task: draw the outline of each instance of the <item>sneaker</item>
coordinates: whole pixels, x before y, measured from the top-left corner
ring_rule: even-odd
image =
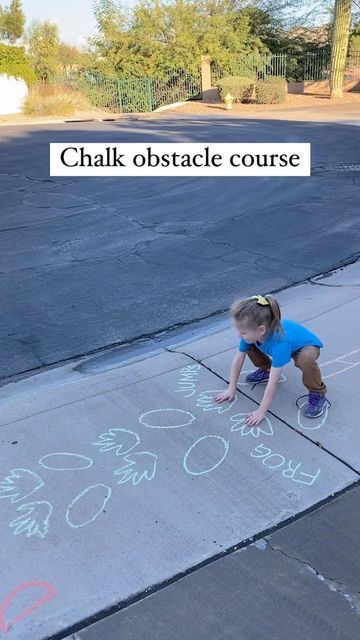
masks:
[[[270,373],[269,370],[266,370],[259,368],[254,371],[250,373],[246,376],[245,381],[251,383],[256,384],[268,381]]]
[[[303,410],[303,415],[308,418],[316,418],[322,415],[324,411],[326,406],[330,404],[324,394],[315,393],[310,391],[308,397],[308,402],[305,406]]]

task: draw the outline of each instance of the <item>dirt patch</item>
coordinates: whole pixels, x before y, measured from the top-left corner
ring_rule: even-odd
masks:
[[[322,94],[288,94],[285,103],[268,105],[252,103],[246,104],[234,104],[232,110],[226,111],[223,103],[212,101],[190,101],[181,106],[171,109],[171,113],[181,113],[191,115],[238,115],[240,116],[264,114],[274,111],[284,111],[310,107],[331,107],[335,105],[340,106],[350,104],[358,104],[360,107],[360,92],[355,93],[345,93],[342,99],[330,99],[329,96]]]

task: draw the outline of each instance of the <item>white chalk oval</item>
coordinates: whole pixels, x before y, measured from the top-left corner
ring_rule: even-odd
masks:
[[[45,455],[39,460],[39,464],[45,468],[50,470],[61,471],[71,471],[85,469],[89,468],[94,462],[89,458],[80,454],[62,452],[58,452]]]
[[[302,429],[307,430],[316,430],[321,428],[325,423],[327,419],[329,406],[327,404],[325,407],[324,414],[319,418],[307,418],[302,415],[302,408],[307,404],[306,400],[299,405],[298,414],[298,424]]]
[[[220,436],[214,435],[208,435],[197,440],[190,448],[185,455],[183,463],[186,472],[192,475],[200,475],[211,472],[215,469],[224,461],[229,449],[229,444],[225,439]]]
[[[194,415],[186,411],[178,409],[159,409],[151,411],[145,413],[139,418],[139,422],[145,426],[151,428],[165,429],[185,427],[191,424],[195,419]]]
[[[66,521],[69,526],[73,528],[78,528],[86,526],[95,520],[103,510],[111,496],[112,491],[110,487],[102,484],[96,484],[88,487],[74,499],[72,503],[68,507],[66,513]]]

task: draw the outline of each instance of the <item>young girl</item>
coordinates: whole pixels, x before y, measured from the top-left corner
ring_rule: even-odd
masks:
[[[283,367],[289,363],[292,357],[295,364],[302,372],[303,385],[309,390],[308,402],[302,411],[307,418],[316,418],[321,416],[327,404],[330,404],[325,395],[327,390],[322,378],[317,362],[323,344],[318,337],[300,324],[285,319],[281,320],[281,314],[278,302],[270,295],[265,296],[257,295],[244,300],[237,301],[232,305],[231,310],[233,321],[241,339],[238,351],[233,360],[231,368],[229,387],[225,392],[216,397],[216,402],[231,401],[235,398],[237,381],[247,354],[254,365],[259,368],[245,377],[247,382],[255,384],[263,382],[268,382],[259,408],[247,416],[246,423],[250,425],[257,425],[262,421],[273,400],[282,371]]]

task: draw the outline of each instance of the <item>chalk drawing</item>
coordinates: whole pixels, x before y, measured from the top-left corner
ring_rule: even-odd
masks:
[[[238,381],[237,386],[247,386],[252,385],[255,383],[247,382],[246,382],[245,378],[249,373],[253,373],[255,370],[254,369],[250,370],[241,371],[239,377]],[[279,383],[283,383],[287,381],[287,379],[286,375],[282,373],[279,380]],[[260,383],[260,385],[256,384],[256,386],[263,386],[264,383]]]
[[[304,402],[299,403],[298,407],[299,407],[297,415],[297,420],[299,427],[305,430],[316,430],[321,428],[325,423],[328,417],[329,406],[326,404],[323,414],[318,418],[307,418],[302,415],[302,408],[307,404],[307,400],[302,401]],[[306,424],[303,422],[307,420],[308,421]]]
[[[201,365],[195,364],[197,365],[189,365],[181,369],[179,378],[178,383],[179,388],[175,390],[175,393],[182,393],[184,398],[188,398],[195,394],[196,390],[196,384],[198,381],[199,370],[201,369]]]
[[[328,379],[343,373],[360,365],[360,349],[357,349],[341,355],[336,358],[320,364],[322,375],[322,379]],[[317,419],[306,419],[306,417],[302,415],[301,410],[307,403],[305,399],[303,402],[298,404],[297,420],[299,427],[305,430],[316,430],[323,427],[328,418],[329,406],[327,403],[323,414]],[[340,369],[331,372],[335,365],[340,365]],[[323,374],[323,372],[330,371],[330,373]],[[344,367],[341,365],[347,365]]]
[[[229,448],[229,444],[223,437],[215,435],[208,435],[202,437],[194,442],[194,443],[185,454],[183,464],[185,471],[189,474],[199,476],[210,472],[216,469],[223,461],[227,455]],[[199,459],[197,460],[194,454],[195,450]],[[190,457],[192,460],[188,461]]]
[[[254,452],[251,452],[251,457],[263,457],[267,456],[271,454],[271,449],[262,444],[261,444],[256,447],[255,448]]]
[[[118,484],[123,484],[129,481],[131,481],[133,485],[138,485],[143,479],[152,480],[155,476],[158,457],[154,454],[147,452],[139,452],[123,457],[124,465],[114,472],[114,475],[119,476]]]
[[[34,580],[22,584],[10,592],[0,604],[0,631],[6,634],[18,623],[27,617],[46,603],[56,597],[57,592],[53,585],[43,581],[38,580]],[[15,611],[24,602],[23,594],[27,591],[35,590],[36,595],[39,589],[45,593],[25,609],[21,610],[16,616],[6,621],[6,616],[8,613],[10,608]],[[20,605],[17,604],[17,599],[20,600]],[[17,597],[21,594],[20,598]]]
[[[195,415],[181,409],[157,409],[155,410],[146,412],[140,416],[139,421],[142,425],[151,428],[165,429],[185,427],[195,421]]]
[[[302,463],[301,462],[299,463],[295,466],[293,466],[293,461],[290,459],[288,462],[288,467],[287,469],[283,469],[282,472],[283,477],[291,479],[295,476],[296,471],[300,468]]]
[[[230,410],[237,401],[237,397],[236,395],[233,401],[220,404],[215,401],[215,397],[224,391],[221,390],[213,390],[201,392],[196,402],[196,406],[203,409],[203,411],[215,411],[220,414]]]
[[[280,469],[286,461],[286,458],[280,454],[274,454],[271,449],[260,443],[250,455],[254,458],[262,458],[262,463],[272,469]],[[288,468],[282,470],[283,477],[288,478],[295,482],[311,486],[320,475],[320,469],[314,474],[310,474],[300,471],[297,477],[295,473],[299,470],[302,463],[299,463],[294,469],[292,465],[292,460],[290,460],[288,464]],[[272,460],[270,464],[268,461]],[[275,458],[277,461],[275,464]]]
[[[121,428],[110,428],[109,431],[98,436],[99,440],[96,442],[92,443],[93,445],[99,447],[99,451],[102,452],[114,451],[117,456],[126,455],[140,443],[140,438],[137,433]]]
[[[37,501],[21,505],[17,509],[18,512],[23,512],[21,516],[12,521],[9,526],[14,529],[14,535],[26,533],[26,537],[38,536],[39,537],[44,538],[48,531],[49,525],[49,520],[53,510],[52,505],[46,501]]]
[[[326,369],[330,365],[335,363],[340,365],[345,364],[346,366],[328,374],[322,375],[323,380],[340,374],[360,365],[360,349],[357,349],[350,352],[343,354],[332,360],[319,364],[322,371]]]
[[[86,526],[95,520],[104,509],[112,493],[111,488],[102,484],[96,484],[88,487],[77,496],[67,508],[65,517],[67,524],[71,527],[76,529]],[[84,510],[89,512],[86,520],[84,520]],[[94,509],[93,503],[95,503],[96,512]]]
[[[239,431],[242,436],[250,435],[256,438],[258,438],[261,433],[266,435],[273,436],[273,428],[269,418],[266,415],[260,426],[255,426],[251,427],[245,423],[246,417],[250,414],[246,413],[239,413],[233,416],[229,419],[234,423],[231,427],[231,432],[235,432]]]
[[[63,452],[56,452],[44,456],[39,460],[39,464],[48,470],[59,471],[70,471],[86,469],[92,466],[93,462],[91,459],[83,455],[79,454]]]
[[[24,499],[38,490],[44,485],[44,483],[40,476],[30,470],[24,469],[13,469],[5,479],[0,482],[0,498],[9,498],[12,503],[16,503]]]

